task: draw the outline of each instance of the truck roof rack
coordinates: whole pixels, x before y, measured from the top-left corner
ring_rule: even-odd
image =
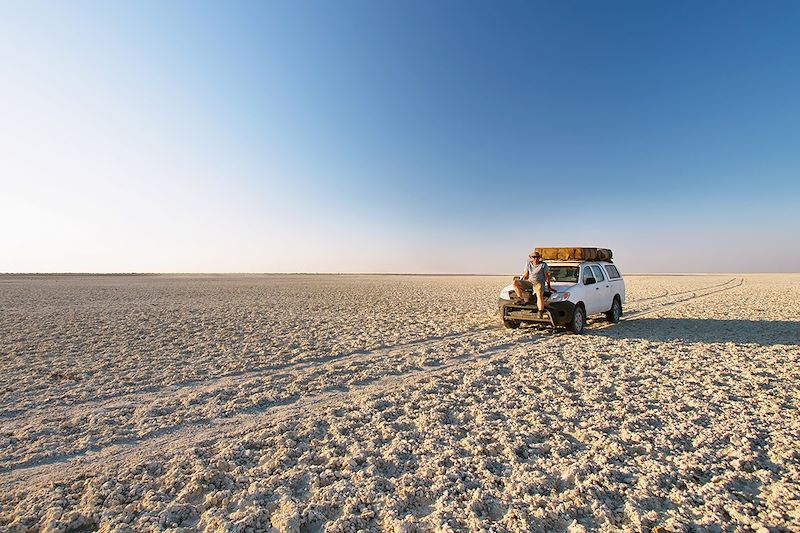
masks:
[[[548,248],[544,247],[540,248],[538,247],[534,250],[541,255],[542,259],[570,261],[611,261],[613,254],[611,249],[588,247],[552,247]]]

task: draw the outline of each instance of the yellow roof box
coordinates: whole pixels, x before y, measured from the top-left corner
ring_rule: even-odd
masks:
[[[612,249],[589,247],[557,247],[541,248],[537,247],[535,251],[541,254],[543,260],[587,261],[612,261]]]

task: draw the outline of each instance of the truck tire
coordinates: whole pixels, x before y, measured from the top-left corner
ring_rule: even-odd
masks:
[[[611,309],[605,313],[606,318],[609,322],[614,323],[618,323],[622,314],[622,309],[619,297],[615,295],[612,305]]]
[[[583,332],[586,320],[584,308],[582,304],[579,304],[575,307],[572,318],[567,325],[567,330],[574,334],[580,334]]]
[[[516,329],[520,327],[520,321],[516,320],[503,319],[504,326],[505,328],[510,329]]]

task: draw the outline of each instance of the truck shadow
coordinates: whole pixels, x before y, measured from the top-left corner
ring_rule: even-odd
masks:
[[[781,320],[731,320],[675,318],[640,318],[622,322],[612,327],[599,330],[589,334],[618,339],[641,339],[655,341],[669,341],[673,340],[689,342],[758,344],[762,346],[783,345],[800,345],[800,322]]]

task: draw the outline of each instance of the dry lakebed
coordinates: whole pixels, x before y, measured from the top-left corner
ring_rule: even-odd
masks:
[[[0,531],[232,532],[597,531],[800,531],[800,274],[628,275],[623,320],[614,326],[595,316],[582,336],[535,327],[506,330],[495,313],[498,292],[511,278],[496,276],[286,275],[5,275],[0,283]]]

